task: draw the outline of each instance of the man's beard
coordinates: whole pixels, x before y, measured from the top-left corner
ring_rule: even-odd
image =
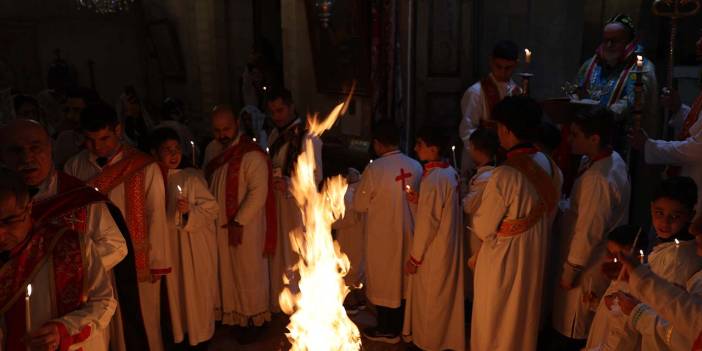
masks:
[[[226,146],[230,144],[233,139],[231,138],[221,138],[217,141],[224,146]]]
[[[615,66],[619,61],[621,56],[619,53],[609,52],[605,50],[603,53],[602,57],[608,66]]]

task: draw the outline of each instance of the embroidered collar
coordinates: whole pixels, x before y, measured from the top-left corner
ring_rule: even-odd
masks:
[[[534,147],[532,143],[521,143],[514,146],[507,151],[507,158],[508,158],[521,154],[527,154],[531,155],[537,153],[538,149]]]
[[[583,174],[589,169],[598,161],[605,159],[612,156],[613,150],[613,149],[608,147],[604,150],[603,150],[592,158],[588,158],[586,162],[582,168],[578,173],[576,177],[576,178],[581,176]]]
[[[446,162],[442,161],[433,161],[431,162],[427,162],[424,166],[424,172],[425,174],[429,172],[431,170],[437,168],[448,168],[449,166],[450,165]]]

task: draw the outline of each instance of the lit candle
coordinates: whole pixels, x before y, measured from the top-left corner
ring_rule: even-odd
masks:
[[[31,314],[30,301],[30,297],[32,292],[32,288],[31,284],[28,284],[26,289],[25,304],[25,319],[26,333],[29,334],[31,330]]]
[[[531,59],[532,52],[527,48],[524,49],[525,57],[525,63],[530,65]]]
[[[192,152],[192,166],[195,167],[196,167],[196,149],[195,144],[193,140],[190,141]]]
[[[454,168],[457,168],[457,164],[456,157],[455,148],[456,148],[454,144],[451,148],[453,164]]]
[[[642,70],[643,66],[643,57],[641,55],[637,55],[637,59],[636,64],[638,70]]]
[[[369,162],[371,165],[373,163],[373,159],[372,158]]]
[[[176,216],[176,226],[181,227],[183,226],[182,214],[181,213],[177,206],[176,207],[177,211]],[[182,189],[180,185],[177,185],[178,195],[178,200],[182,199],[183,197],[183,193]]]
[[[266,147],[266,153],[269,153],[269,147]]]
[[[265,91],[267,91],[267,86],[263,86],[262,89]]]
[[[408,194],[409,193],[413,190],[411,190],[411,187],[408,183],[406,186],[405,184],[405,190]]]
[[[643,264],[644,262],[644,254],[643,250],[639,250],[640,256],[640,263]]]
[[[182,189],[180,185],[177,185],[177,188],[179,197],[182,197]]]
[[[94,190],[98,192],[100,192],[99,188],[98,187],[94,187]]]
[[[253,142],[256,143],[257,141],[258,140],[254,137],[253,139],[252,137]]]
[[[615,263],[619,262],[618,261],[616,257],[615,257],[613,261]]]
[[[678,249],[680,245],[680,243],[678,239],[676,237],[674,240],[675,244],[675,248]]]

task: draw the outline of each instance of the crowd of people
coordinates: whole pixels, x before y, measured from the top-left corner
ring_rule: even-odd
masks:
[[[681,105],[675,94],[660,99],[674,113],[677,140],[654,140],[645,131],[654,124],[657,86],[652,62],[637,63],[637,38],[631,19],[616,15],[604,28],[602,46],[582,67],[573,100],[583,106],[567,122],[549,123],[540,104],[527,96],[511,78],[521,50],[511,41],[498,42],[490,55],[490,73],[467,90],[461,102],[463,115],[459,132],[463,145],[460,169],[450,144],[452,132],[428,125],[417,130],[413,158],[400,150],[401,136],[393,120],[377,121],[372,128],[372,152],[376,157],[361,170],[347,168],[346,214],[333,225],[333,234],[352,264],[345,283],[353,288],[344,304],[350,316],[369,305],[378,319],[376,325],[361,330],[365,339],[394,344],[403,340],[418,350],[702,350],[702,223],[700,211],[702,93],[692,107]],[[230,105],[215,105],[208,118],[212,142],[199,154],[190,130],[177,116],[155,124],[144,113],[133,89],[125,91],[117,111],[86,89],[72,89],[63,101],[62,118],[47,118],[39,99],[21,94],[14,98],[14,116],[0,126],[0,350],[139,350],[206,349],[218,323],[232,327],[240,342],[252,342],[280,308],[278,298],[285,287],[296,291],[296,254],[288,233],[305,230],[299,205],[289,191],[297,157],[310,146],[315,155],[315,182],[323,184],[322,140],[308,133],[306,121],[298,117],[290,91],[272,86],[266,93],[265,114],[255,105],[236,112]],[[635,202],[631,161],[637,149],[647,164],[669,164],[668,175],[649,190],[651,230],[631,222],[629,214]],[[645,74],[642,127],[629,129],[637,91],[629,71],[638,67]],[[169,116],[182,114],[182,106],[173,100],[163,106]],[[702,37],[696,47],[702,59]]]

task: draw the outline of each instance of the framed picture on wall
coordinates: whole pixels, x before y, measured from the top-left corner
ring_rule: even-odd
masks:
[[[344,94],[348,92],[352,82],[356,80],[356,93],[362,95],[368,94],[370,89],[370,49],[371,39],[370,32],[371,22],[371,1],[343,0],[305,0],[308,25],[317,86],[318,90],[323,93]],[[327,10],[321,10],[321,3],[327,3]]]

